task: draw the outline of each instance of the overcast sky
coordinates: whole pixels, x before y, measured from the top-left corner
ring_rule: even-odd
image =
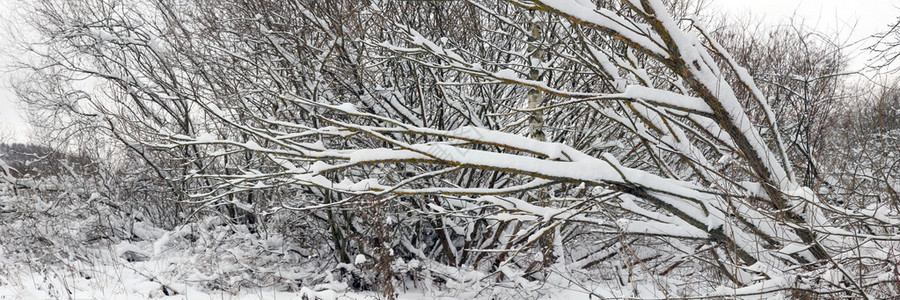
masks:
[[[770,22],[775,22],[789,18],[796,15],[807,20],[807,24],[821,30],[830,30],[837,28],[845,31],[847,26],[856,24],[860,34],[877,31],[883,29],[900,15],[900,0],[710,0],[713,6],[737,15],[749,13],[764,16]]]
[[[767,24],[773,25],[786,22],[788,18],[802,19],[805,26],[828,32],[838,32],[847,41],[856,41],[877,32],[885,30],[900,14],[900,0],[711,0],[712,8],[739,18],[751,17],[755,20],[761,20]],[[0,138],[11,137],[18,141],[26,141],[29,132],[9,87],[9,74],[0,74]],[[7,23],[15,19],[11,8],[15,0],[0,0],[0,22]],[[0,69],[6,71],[10,58],[8,43],[0,42]],[[0,29],[0,41],[9,40],[8,32]],[[866,58],[855,58],[856,64],[862,64]]]
[[[20,141],[24,141],[27,136],[26,124],[20,116],[14,97],[9,88],[9,78],[7,75],[8,64],[10,60],[9,47],[9,34],[5,28],[12,16],[11,4],[13,0],[0,0],[0,139],[7,138],[13,138]]]

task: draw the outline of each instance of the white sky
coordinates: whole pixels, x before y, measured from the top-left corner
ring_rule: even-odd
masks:
[[[885,31],[900,17],[900,0],[709,0],[713,10],[724,12],[735,18],[760,20],[765,24],[774,25],[790,23],[792,18],[795,24],[801,24],[805,27],[829,34],[834,34],[839,38],[839,42],[849,46],[846,53],[851,59],[850,69],[864,67],[867,60],[871,58],[861,53],[860,49],[871,45],[873,41],[867,38],[873,34]]]
[[[750,13],[756,16],[764,16],[766,21],[776,23],[796,15],[806,20],[807,25],[825,31],[837,29],[844,31],[856,24],[857,32],[861,35],[886,29],[888,25],[900,15],[900,0],[710,0],[712,6],[738,16]]]
[[[10,88],[10,75],[8,71],[9,63],[13,60],[11,56],[10,34],[6,28],[13,18],[13,0],[0,0],[0,142],[10,142],[3,139],[11,139],[15,141],[26,141],[29,133],[28,126],[24,119],[23,114],[19,111],[15,97]]]
[[[738,18],[752,17],[755,21],[761,19],[768,24],[784,23],[792,16],[802,19],[805,26],[828,32],[837,32],[847,41],[854,42],[872,34],[886,29],[900,14],[900,0],[710,0],[712,8]],[[0,29],[0,138],[11,138],[17,141],[26,141],[29,133],[28,126],[17,106],[14,96],[9,87],[9,74],[2,73],[6,68],[11,60],[5,41],[9,41],[9,33]],[[15,19],[12,12],[13,0],[0,0],[0,22],[5,23]],[[864,58],[855,58],[855,64],[863,64]]]

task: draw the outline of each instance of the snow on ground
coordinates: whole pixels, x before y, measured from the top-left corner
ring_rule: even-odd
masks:
[[[59,268],[49,272],[38,272],[24,271],[0,278],[0,299],[185,299],[230,299],[251,300],[304,299],[343,300],[383,299],[382,295],[372,292],[340,291],[326,290],[315,291],[310,288],[303,288],[298,292],[277,291],[270,288],[259,288],[244,290],[234,294],[223,291],[208,291],[198,287],[189,282],[172,282],[156,275],[179,260],[170,257],[143,262],[123,262],[119,264],[98,266],[86,266],[82,269]],[[489,297],[474,297],[470,292],[442,292],[408,291],[401,294],[396,298],[400,300],[421,299],[473,299]],[[555,291],[549,290],[537,299],[590,299],[587,294],[576,291],[559,290]]]
[[[357,291],[346,283],[348,277],[336,278],[341,268],[353,270],[354,266],[336,266],[326,263],[330,258],[317,257],[314,250],[299,248],[285,236],[275,232],[252,233],[243,225],[226,224],[216,217],[206,217],[170,230],[163,230],[144,221],[134,221],[135,215],[117,220],[111,212],[95,213],[91,211],[104,210],[97,195],[87,196],[88,204],[61,197],[48,202],[38,197],[12,196],[9,192],[0,190],[0,299],[304,299],[384,299],[377,291]],[[502,291],[487,291],[478,285],[478,271],[446,270],[451,274],[458,274],[460,283],[439,287],[400,283],[398,299],[489,299],[493,298],[566,299],[589,299],[588,295],[571,288],[557,288],[549,284],[529,288],[530,292],[514,286]],[[421,263],[401,262],[409,268],[421,268]],[[365,258],[357,258],[358,265],[368,263]],[[113,216],[104,219],[98,215]]]

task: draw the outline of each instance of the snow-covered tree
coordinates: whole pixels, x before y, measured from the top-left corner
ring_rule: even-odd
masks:
[[[761,89],[749,71],[696,19],[674,13],[686,11],[684,1],[638,0],[606,1],[565,0],[455,1],[139,1],[127,7],[116,1],[51,1],[38,5],[47,47],[36,50],[49,64],[38,75],[71,83],[86,75],[102,81],[105,94],[88,92],[59,100],[84,121],[108,130],[183,194],[186,202],[219,209],[234,221],[249,224],[284,210],[309,213],[311,230],[326,236],[336,260],[347,265],[373,257],[382,290],[391,295],[393,274],[413,260],[427,263],[431,275],[444,281],[471,285],[486,277],[534,290],[542,283],[569,285],[603,297],[716,297],[778,293],[845,294],[865,298],[896,293],[896,206],[834,207],[798,177],[777,113],[771,106],[773,91]],[[596,289],[580,284],[594,280],[615,288]]]

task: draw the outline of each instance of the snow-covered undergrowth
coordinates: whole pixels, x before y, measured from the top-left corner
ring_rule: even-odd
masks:
[[[315,295],[320,298],[333,298],[337,292],[347,291],[347,287],[333,280],[325,267],[317,264],[323,260],[304,257],[302,251],[289,247],[281,234],[251,234],[245,226],[225,224],[213,215],[166,230],[148,221],[143,214],[125,210],[123,204],[107,199],[95,192],[80,190],[73,185],[56,183],[51,187],[44,186],[34,189],[26,186],[13,189],[11,185],[3,185],[0,194],[0,238],[3,242],[0,248],[0,297],[25,299],[58,298],[90,299],[99,298],[152,298],[208,296],[218,298],[229,295],[264,298],[288,295]]]
[[[11,185],[4,185],[0,193],[0,238],[3,242],[0,248],[0,297],[24,299],[63,298],[85,299],[106,298],[159,298],[174,297],[178,299],[208,296],[219,299],[224,295],[263,299],[305,295],[328,299],[348,290],[347,285],[335,281],[326,266],[320,265],[321,259],[303,255],[303,250],[290,247],[281,234],[251,234],[246,226],[224,224],[219,217],[210,216],[166,230],[149,222],[139,213],[133,214],[96,193],[87,193],[70,186],[53,186],[58,192],[38,191],[27,188],[13,190]]]
[[[226,223],[220,216],[212,215],[201,217],[167,230],[150,222],[145,215],[124,209],[127,204],[105,198],[98,193],[81,189],[71,182],[56,180],[53,184],[34,187],[0,184],[0,293],[0,299],[383,299],[384,295],[372,289],[371,282],[377,277],[373,262],[358,254],[353,264],[337,264],[322,243],[302,242],[303,228],[288,227],[291,218],[271,218],[265,229],[255,230],[247,226]],[[455,268],[432,262],[397,258],[391,264],[396,296],[400,299],[440,298],[449,299],[531,298],[560,299],[586,298],[591,288],[574,285],[565,278],[554,275],[545,283],[530,282],[515,278],[498,284],[484,272]]]

